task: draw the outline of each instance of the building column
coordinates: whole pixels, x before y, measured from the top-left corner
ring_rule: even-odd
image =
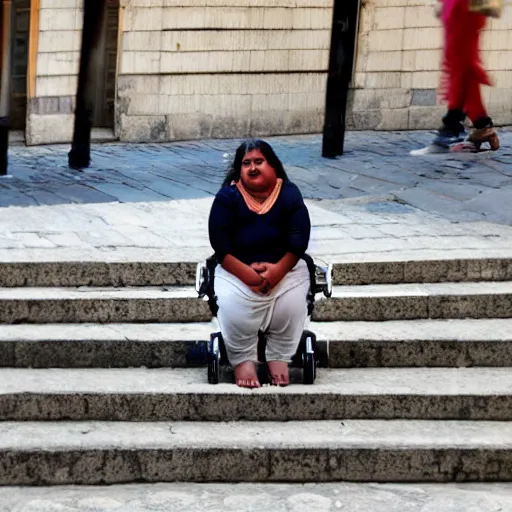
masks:
[[[0,83],[0,175],[6,175],[8,163],[8,148],[12,86],[12,52],[13,48],[12,41],[12,37],[14,14],[14,8],[11,0],[2,0],[1,11],[0,26],[2,30],[0,34],[0,50],[1,54]]]
[[[349,87],[352,77],[356,43],[358,18],[359,16],[360,0],[334,0],[329,66],[327,81],[327,85],[324,128],[323,134],[322,157],[333,158],[344,153],[344,142],[346,123],[346,111]]]
[[[77,93],[72,147],[68,157],[69,168],[78,169],[88,167],[90,163],[90,148],[93,112],[96,95],[97,80],[101,79],[100,69],[103,61],[103,43],[105,38],[106,24],[106,10],[107,0],[86,0],[84,4],[82,39]]]

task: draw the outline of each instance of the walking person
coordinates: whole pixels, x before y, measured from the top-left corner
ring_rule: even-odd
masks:
[[[442,120],[443,124],[434,140],[434,144],[448,148],[465,140],[467,144],[465,150],[478,151],[483,143],[488,143],[492,151],[499,149],[499,139],[483,102],[481,94],[481,85],[492,85],[490,80],[482,65],[479,53],[480,34],[486,23],[486,16],[469,10],[469,0],[440,0],[440,14],[444,31],[444,49],[441,88],[441,94],[448,104],[448,111]],[[467,138],[463,122],[467,116],[471,120],[473,127]]]

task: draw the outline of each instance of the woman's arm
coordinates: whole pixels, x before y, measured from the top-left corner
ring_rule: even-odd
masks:
[[[209,221],[209,234],[210,242],[217,258],[225,270],[237,277],[249,287],[260,286],[264,280],[255,270],[238,259],[233,254],[233,240],[236,228],[235,221],[237,214],[236,208],[231,198],[228,190],[221,190],[215,198],[210,212]]]
[[[294,185],[290,184],[286,191],[288,203],[288,218],[285,220],[287,233],[287,252],[277,263],[273,264],[268,262],[250,265],[268,281],[270,288],[275,287],[284,277],[295,266],[306,251],[309,243],[311,227],[309,213],[298,188]]]

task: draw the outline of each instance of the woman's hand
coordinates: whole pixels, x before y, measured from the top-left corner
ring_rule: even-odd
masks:
[[[246,273],[245,278],[243,281],[245,284],[251,288],[259,288],[263,283],[264,279],[260,273],[254,269],[250,268]]]
[[[275,264],[271,263],[253,263],[251,266],[261,277],[264,281],[262,288],[268,288],[268,292],[272,289],[281,281],[284,276],[286,272],[283,272],[283,265],[279,263]]]

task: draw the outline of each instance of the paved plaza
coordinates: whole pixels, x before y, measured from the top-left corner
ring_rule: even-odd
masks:
[[[315,135],[269,138],[291,178],[300,188],[308,203],[314,227],[310,253],[337,261],[412,258],[509,256],[512,251],[512,132],[502,131],[502,150],[483,154],[410,156],[409,151],[428,143],[432,135],[426,132],[348,132],[345,155],[334,160],[321,158],[321,136]],[[27,147],[14,145],[10,151],[10,175],[0,178],[0,261],[95,260],[138,260],[197,261],[210,253],[206,227],[209,208],[239,141],[235,140],[209,140],[158,144],[133,144],[111,143],[94,145],[91,168],[75,172],[67,167],[68,145]]]

